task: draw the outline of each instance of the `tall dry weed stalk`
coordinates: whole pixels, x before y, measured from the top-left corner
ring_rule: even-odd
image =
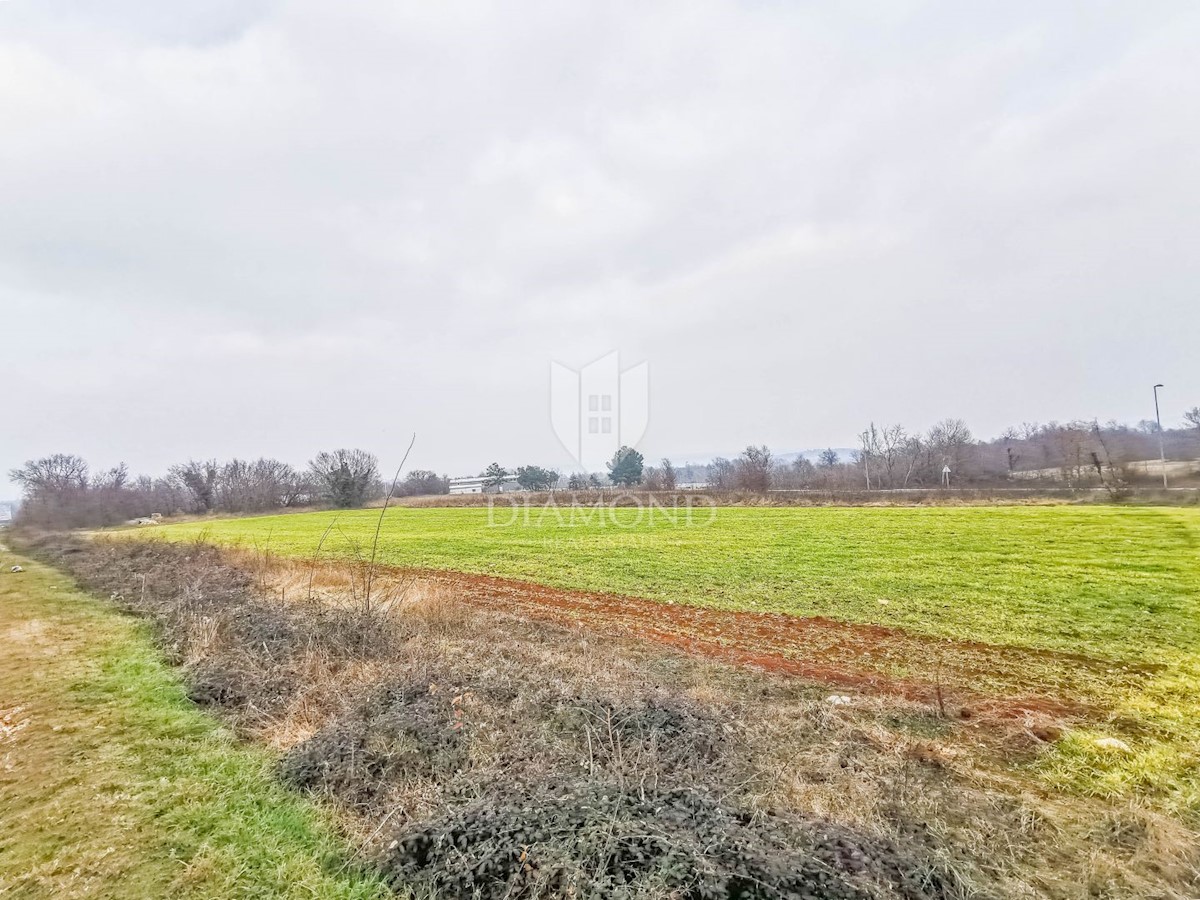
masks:
[[[316,567],[325,542],[331,532],[337,523],[340,514],[334,516],[322,534],[315,551],[314,555],[310,561],[307,590],[307,601],[311,603],[314,599],[313,590],[313,583]]]
[[[364,594],[364,605],[369,612],[372,588],[375,580],[377,553],[378,545],[384,516],[393,497],[402,472],[416,439],[416,433],[414,433],[393,478],[381,509],[374,533],[369,566],[366,579]]]

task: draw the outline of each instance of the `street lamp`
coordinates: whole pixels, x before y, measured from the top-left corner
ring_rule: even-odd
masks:
[[[1168,487],[1165,459],[1164,440],[1159,409],[1158,394],[1158,389],[1165,386],[1157,383],[1154,387],[1154,394],[1158,435],[1160,450],[1160,459],[1164,490]]]

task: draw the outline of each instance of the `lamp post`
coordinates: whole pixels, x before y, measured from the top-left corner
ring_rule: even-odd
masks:
[[[1156,419],[1160,449],[1160,459],[1164,490],[1168,488],[1167,473],[1165,462],[1164,440],[1159,409],[1158,393],[1158,389],[1165,386],[1157,383],[1154,387],[1154,394],[1156,414]]]

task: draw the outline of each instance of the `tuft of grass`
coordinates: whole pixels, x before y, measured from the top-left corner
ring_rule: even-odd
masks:
[[[13,897],[229,898],[234,897],[368,900],[389,895],[378,877],[352,864],[332,819],[309,802],[288,793],[273,780],[273,755],[244,745],[189,701],[179,677],[166,668],[152,644],[149,626],[118,614],[107,604],[77,591],[69,580],[34,562],[5,553],[0,586],[0,791],[0,896]],[[17,560],[26,570],[18,575],[6,572]]]

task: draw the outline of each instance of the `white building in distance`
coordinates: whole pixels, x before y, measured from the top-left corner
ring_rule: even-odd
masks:
[[[489,478],[482,476],[451,478],[449,482],[449,494],[505,493],[523,490],[517,480],[515,475],[507,475],[499,485],[488,484]]]

